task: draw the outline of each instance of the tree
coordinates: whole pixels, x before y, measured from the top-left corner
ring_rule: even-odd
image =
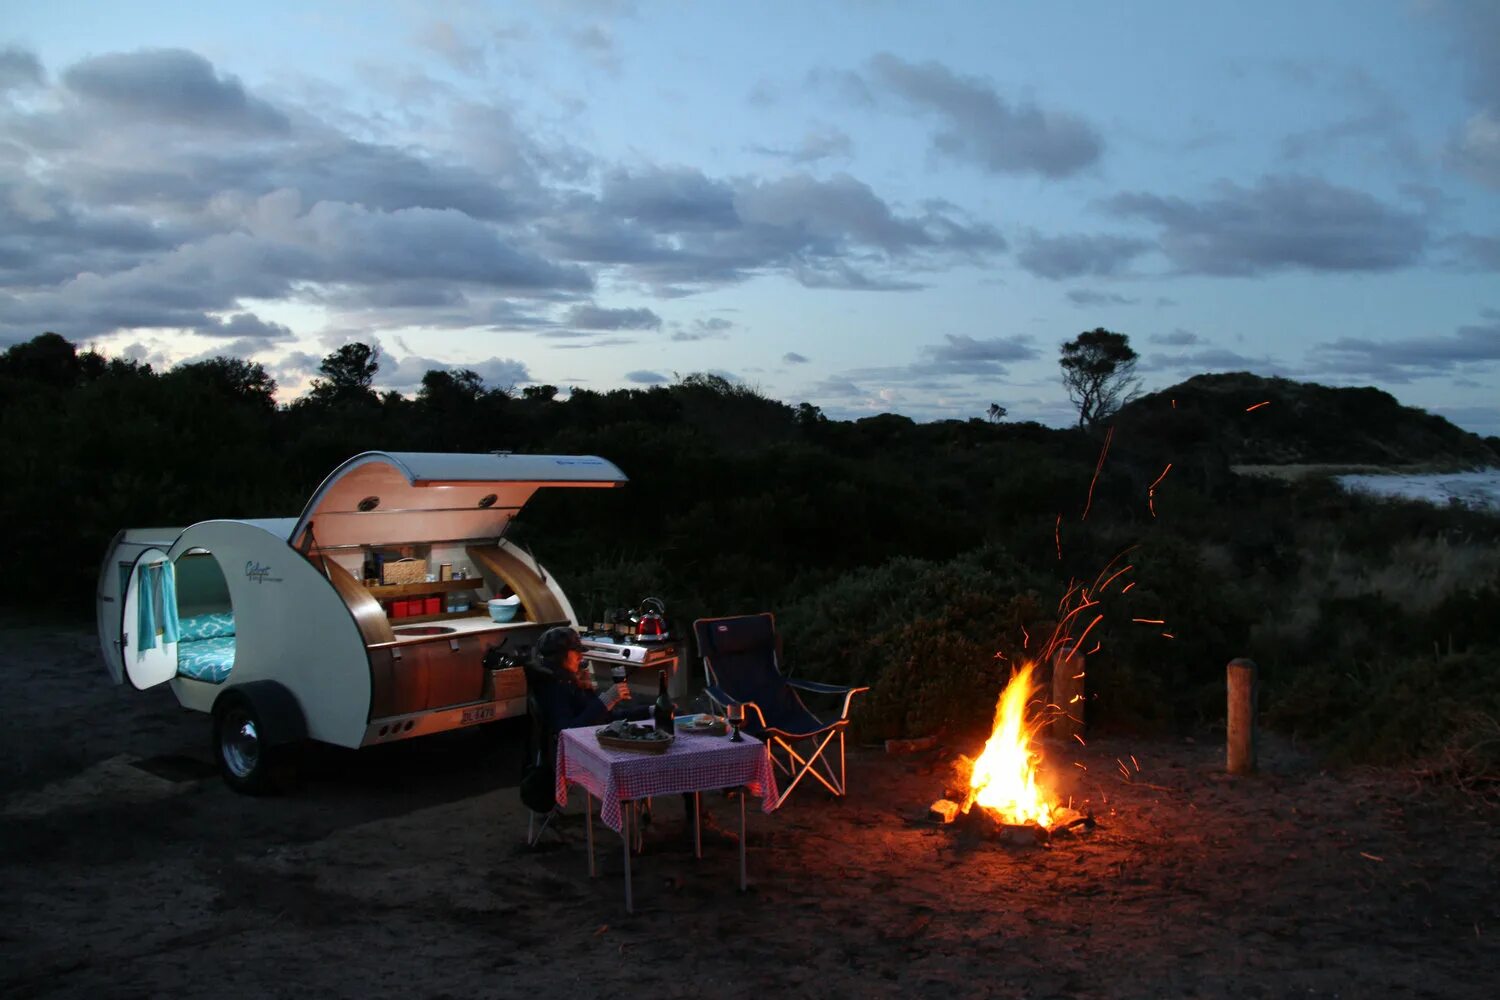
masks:
[[[1008,409],[996,403],[991,402],[986,412],[987,418],[991,423],[999,423],[1008,413]]]
[[[277,384],[268,374],[260,363],[227,356],[217,356],[209,359],[180,364],[169,373],[171,377],[204,385],[229,398],[241,399],[266,409],[274,409]]]
[[[1094,426],[1110,417],[1137,394],[1139,381],[1133,373],[1139,356],[1130,346],[1128,335],[1097,328],[1062,344],[1059,364],[1063,371],[1063,380],[1071,401],[1079,410],[1079,427]]]
[[[324,377],[312,381],[311,397],[319,403],[354,401],[375,401],[376,397],[370,387],[379,367],[378,348],[362,343],[350,343],[323,358],[319,368]]]

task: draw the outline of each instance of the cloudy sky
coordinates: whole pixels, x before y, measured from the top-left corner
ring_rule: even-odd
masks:
[[[327,353],[351,339],[379,343],[382,387],[411,392],[429,367],[471,367],[493,385],[646,386],[709,370],[842,418],[892,410],[919,419],[980,416],[995,401],[1019,418],[1066,424],[1073,413],[1058,382],[1058,344],[1098,325],[1130,335],[1148,389],[1206,371],[1246,370],[1336,384],[1375,384],[1480,433],[1500,433],[1500,5],[1486,0],[1213,3],[761,2],[280,3],[9,3],[0,22],[0,347],[53,330],[80,344],[162,365],[223,353],[262,361],[292,397]]]

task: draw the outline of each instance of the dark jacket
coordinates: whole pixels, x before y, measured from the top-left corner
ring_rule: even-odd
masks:
[[[533,667],[526,672],[531,693],[535,696],[541,712],[543,726],[550,737],[564,729],[601,724],[611,721],[612,714],[595,692],[581,688],[568,676],[558,674],[544,667]]]

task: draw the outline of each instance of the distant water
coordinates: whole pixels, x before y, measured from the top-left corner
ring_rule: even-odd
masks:
[[[1444,474],[1362,474],[1337,476],[1337,480],[1346,490],[1407,499],[1423,500],[1445,507],[1451,500],[1458,500],[1468,507],[1500,512],[1500,468],[1491,468],[1475,472]]]

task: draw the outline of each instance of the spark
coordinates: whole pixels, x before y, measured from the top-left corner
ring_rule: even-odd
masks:
[[[1140,768],[1137,760],[1134,755],[1129,755],[1131,760],[1132,764],[1137,772],[1139,772]]]
[[[1083,764],[1078,762],[1073,762],[1074,766],[1079,768],[1085,771],[1089,769]]]
[[[1093,493],[1108,452],[1111,442],[1114,429],[1112,425],[1107,431],[1105,440],[1097,462],[1095,471],[1089,487],[1086,506],[1080,520],[1086,520],[1091,508]]]
[[[1134,618],[1133,617],[1132,622],[1151,624],[1164,624],[1165,620],[1156,619]]]
[[[1054,532],[1057,554],[1057,559],[1061,561],[1060,527],[1061,515],[1058,513],[1055,525]]]
[[[1072,679],[1081,679],[1085,678],[1086,674],[1081,672],[1075,675],[1074,675]]]
[[[1359,852],[1360,856],[1376,862],[1383,862],[1384,858],[1376,855],[1361,851]]]
[[[1175,639],[1175,634],[1168,632],[1162,632],[1161,635],[1166,638],[1171,639]]]
[[[1029,633],[1024,625],[1020,625],[1023,636],[1023,649],[1028,648],[1029,642]]]
[[[1132,581],[1122,588],[1121,594],[1125,593],[1135,586],[1137,581]]]
[[[1094,653],[1098,652],[1101,647],[1101,643],[1097,640],[1095,645],[1086,655],[1093,655]]]
[[[1175,398],[1171,401],[1172,408],[1176,410],[1177,404],[1177,402]]]
[[[1245,412],[1252,412],[1270,404],[1271,400],[1266,400],[1248,407]]]
[[[1091,630],[1103,619],[1104,615],[1099,613],[1093,620],[1080,636],[1074,646],[1076,648],[1082,646],[1084,639]]]
[[[1102,592],[1108,585],[1111,582],[1123,574],[1130,571],[1134,568],[1132,563],[1117,571],[1105,580],[1096,590]]]
[[[1074,733],[1073,738],[1077,740],[1081,745],[1087,746],[1086,742],[1080,734]]]
[[[1172,463],[1168,463],[1162,472],[1154,482],[1148,488],[1148,504],[1152,517],[1156,517],[1156,513],[1154,507],[1154,495],[1156,488],[1165,477],[1172,467]]]

